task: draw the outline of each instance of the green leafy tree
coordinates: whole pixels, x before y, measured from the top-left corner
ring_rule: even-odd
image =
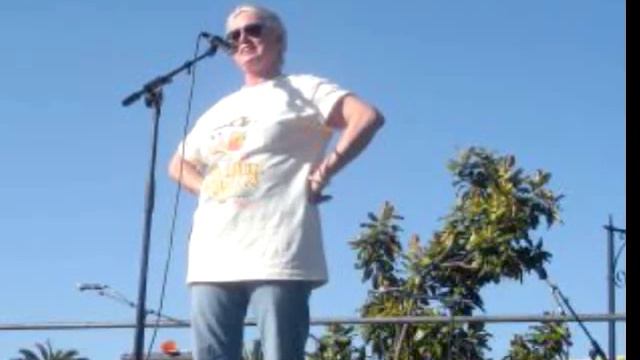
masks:
[[[369,214],[367,222],[360,224],[364,231],[350,244],[356,253],[356,268],[362,271],[362,280],[370,284],[370,291],[360,312],[363,317],[432,316],[455,316],[470,315],[485,309],[480,290],[488,284],[497,284],[506,279],[521,281],[526,273],[546,274],[545,267],[552,255],[544,249],[542,239],[534,240],[534,234],[542,222],[550,227],[559,221],[559,202],[561,198],[547,188],[551,175],[543,171],[527,174],[517,166],[514,156],[500,156],[480,148],[469,148],[448,165],[453,175],[456,192],[456,201],[450,212],[444,217],[442,229],[435,232],[425,245],[417,234],[409,237],[407,249],[403,249],[399,222],[403,220],[391,203],[385,203],[378,214]],[[371,325],[362,327],[363,340],[372,356],[379,359],[456,359],[480,360],[485,358],[491,336],[482,323],[430,323],[426,324]]]
[[[354,327],[337,324],[328,325],[327,332],[318,339],[314,337],[317,344],[315,352],[307,354],[307,360],[366,360],[366,354],[364,346],[358,346],[354,345],[356,335]]]
[[[572,345],[571,338],[568,328],[563,324],[556,322],[551,322],[531,327],[531,332],[524,335],[517,335],[512,339],[510,353],[502,360],[561,360],[568,359],[568,355],[566,349]]]
[[[19,352],[21,356],[18,360],[89,360],[83,357],[79,357],[79,354],[77,350],[54,350],[49,340],[47,340],[45,344],[39,343],[35,343],[36,350],[24,349],[20,349]]]

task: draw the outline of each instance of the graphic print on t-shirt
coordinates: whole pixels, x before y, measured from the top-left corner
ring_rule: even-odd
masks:
[[[245,161],[241,156],[241,150],[246,146],[248,127],[251,123],[251,119],[242,116],[224,125],[215,128],[210,136],[211,144],[207,150],[207,156],[211,165],[204,179],[201,190],[204,195],[221,203],[231,199],[245,198],[250,196],[259,184],[262,167],[259,163]]]

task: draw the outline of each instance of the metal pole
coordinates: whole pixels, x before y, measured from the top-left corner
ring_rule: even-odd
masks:
[[[606,226],[608,239],[607,248],[607,269],[608,277],[607,275],[608,287],[608,314],[615,314],[615,273],[614,252],[615,254],[614,245],[614,228],[612,215],[609,215],[609,225],[607,228]],[[615,321],[610,321],[608,324],[608,340],[609,344],[608,349],[610,360],[616,360],[616,325]]]
[[[159,119],[161,115],[162,93],[162,89],[155,89],[148,94],[145,100],[147,106],[153,108],[152,121],[152,134],[149,171],[145,189],[144,227],[143,229],[141,259],[140,265],[139,280],[138,300],[136,308],[136,326],[134,338],[133,354],[136,360],[143,360],[144,350],[145,325],[147,312],[146,307],[146,298],[149,256],[150,240],[155,199],[155,174],[157,151]]]

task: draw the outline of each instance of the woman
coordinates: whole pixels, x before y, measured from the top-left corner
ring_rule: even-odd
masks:
[[[249,304],[256,313],[265,359],[272,360],[304,359],[304,349],[309,330],[309,297],[312,289],[327,282],[327,273],[317,204],[330,199],[321,193],[332,177],[363,150],[383,123],[383,117],[377,110],[347,91],[324,79],[309,75],[285,75],[282,70],[287,42],[286,31],[278,16],[270,10],[254,6],[239,6],[228,16],[226,27],[228,40],[234,45],[233,60],[244,76],[244,86],[219,101],[204,114],[178,148],[169,165],[169,175],[199,197],[189,247],[188,281],[192,300],[192,329],[195,343],[194,358],[198,360],[227,359],[238,360],[241,356],[243,324]],[[325,151],[333,129],[341,134],[334,150]]]

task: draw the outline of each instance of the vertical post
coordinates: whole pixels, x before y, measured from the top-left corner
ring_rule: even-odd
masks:
[[[608,311],[609,315],[614,315],[616,310],[615,291],[615,262],[614,255],[615,257],[614,230],[613,219],[611,215],[609,217],[609,225],[606,227],[608,240],[607,247],[607,266],[608,274],[607,278],[608,286]],[[608,340],[609,344],[608,349],[610,360],[616,360],[616,346],[615,342],[616,340],[616,323],[614,320],[610,320],[608,324]]]
[[[153,109],[150,159],[149,170],[145,190],[144,224],[142,240],[142,246],[139,279],[138,300],[136,310],[136,327],[135,331],[133,352],[135,360],[144,360],[144,356],[146,317],[147,313],[146,306],[147,281],[151,231],[155,199],[155,175],[157,151],[159,120],[161,115],[162,93],[162,89],[158,88],[150,91],[145,98],[145,104]]]

